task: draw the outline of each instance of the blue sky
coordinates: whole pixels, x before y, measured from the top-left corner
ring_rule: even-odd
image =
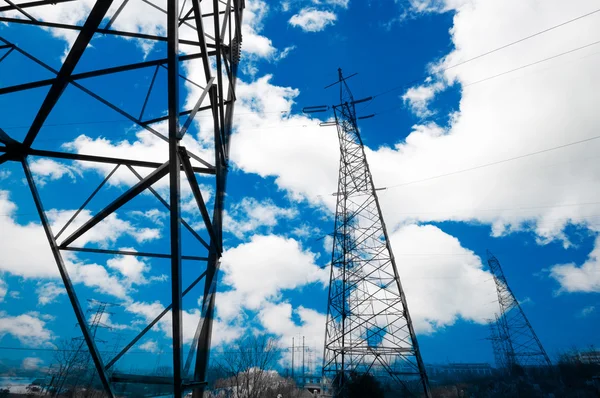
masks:
[[[582,0],[567,5],[558,0],[538,5],[534,0],[504,1],[421,0],[371,2],[325,0],[279,2],[247,1],[243,53],[225,223],[226,233],[214,342],[217,351],[246,332],[257,330],[273,334],[285,348],[294,336],[305,336],[319,358],[322,350],[330,242],[339,152],[335,129],[317,127],[320,120],[301,114],[302,106],[335,103],[337,92],[322,88],[336,79],[337,69],[359,74],[349,81],[355,97],[377,96],[358,110],[378,115],[359,124],[377,187],[391,187],[379,194],[425,362],[493,362],[485,323],[496,311],[494,286],[484,264],[488,247],[500,260],[512,288],[551,358],[573,346],[598,345],[600,265],[597,140],[438,178],[430,178],[594,137],[600,120],[593,105],[599,103],[598,47],[591,47],[481,83],[472,83],[596,41],[599,13],[461,66],[446,68],[513,41],[594,10],[594,1]],[[38,367],[51,365],[50,349],[62,339],[77,336],[75,320],[50,257],[20,168],[5,163],[0,171],[0,252],[0,347],[27,347],[27,351],[1,350],[0,361],[19,363],[26,358],[39,358]],[[113,350],[115,332],[129,338],[169,300],[166,261],[134,261],[130,258],[78,254],[68,258],[80,299],[94,298],[121,304],[105,322],[114,326],[113,335],[101,330],[104,351]],[[166,159],[166,146],[74,88],[69,86],[41,132],[35,148],[130,155],[146,159]],[[165,251],[168,244],[163,208],[151,195],[143,195],[119,211],[99,233],[78,243],[92,247]],[[111,169],[93,169],[82,164],[44,162],[31,160],[46,208],[55,210],[51,218],[58,229]],[[164,46],[98,36],[86,52],[76,71],[164,57]],[[84,81],[84,86],[138,115],[153,71],[149,70]],[[0,25],[0,35],[57,68],[71,38],[37,28]],[[0,96],[0,126],[15,139],[22,138],[46,91],[40,88],[29,93]],[[168,364],[167,323],[154,330],[120,363],[123,368]],[[51,77],[48,72],[13,53],[0,63],[0,87]],[[88,208],[91,215],[136,180],[121,169]],[[147,12],[148,25],[142,25],[134,2],[123,15],[120,29],[161,32],[162,17]],[[184,145],[205,154],[210,128],[201,116]],[[163,113],[165,70],[161,70],[145,114],[152,118]],[[197,291],[185,300],[185,323],[188,342],[198,316]],[[183,239],[184,254],[204,253],[187,234]],[[195,88],[182,82],[182,101],[191,101]],[[184,70],[195,81],[203,71],[190,62]],[[186,261],[185,279],[191,281],[199,269]],[[47,13],[40,19],[76,18],[75,14]],[[200,180],[202,191],[211,198],[211,182]],[[185,212],[191,224],[201,222],[197,213]],[[165,180],[157,187],[164,195],[167,184]]]

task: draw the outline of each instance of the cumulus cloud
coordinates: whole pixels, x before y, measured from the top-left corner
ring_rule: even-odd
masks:
[[[244,334],[244,327],[240,325],[224,322],[218,318],[213,320],[212,346],[218,346],[232,341]],[[132,301],[125,307],[126,311],[136,316],[146,323],[153,321],[165,308],[160,302],[140,302]],[[201,318],[199,309],[194,309],[189,311],[184,310],[182,313],[182,322],[183,340],[186,344],[191,342],[195,334],[198,323]],[[172,316],[170,311],[161,319],[153,329],[160,332],[169,339],[172,335]]]
[[[157,353],[160,351],[156,340],[148,340],[148,341],[144,343],[139,345],[138,348],[144,351],[147,351],[153,353]]]
[[[343,8],[348,8],[349,2],[349,0],[312,0],[313,4],[319,5],[323,5],[336,6]]]
[[[43,229],[40,224],[31,222],[25,225],[18,223],[14,217],[17,207],[15,203],[10,200],[8,192],[0,190],[0,212],[7,215],[0,230],[0,248],[4,254],[0,269],[15,275],[30,278],[36,277],[49,278],[58,277],[58,271]],[[121,219],[114,213],[98,225],[76,240],[76,244],[83,246],[89,243],[96,243],[102,245],[115,242],[124,235],[128,235],[140,242],[156,239],[160,236],[158,230],[144,227],[137,228],[129,222]],[[63,256],[71,269],[84,280],[93,282],[93,275],[90,280],[84,276],[92,273],[98,276],[101,266],[92,264],[87,267],[76,259],[73,254],[64,252]],[[47,215],[54,231],[58,231],[76,211],[48,210]],[[74,231],[93,215],[84,209],[65,232],[65,236]],[[91,271],[97,269],[96,273]]]
[[[295,343],[297,346],[301,344],[301,336],[305,337],[305,346],[315,351],[315,361],[317,364],[322,356],[322,348],[324,343],[326,315],[302,306],[295,308],[288,302],[282,302],[280,303],[268,303],[259,311],[258,318],[262,327],[269,333],[278,337],[280,345],[287,348],[292,342],[292,338],[296,338]],[[282,364],[287,364],[291,363],[291,352],[285,350],[281,359]]]
[[[594,313],[596,309],[597,308],[593,305],[591,305],[583,308],[578,312],[577,316],[583,318],[588,316]]]
[[[144,285],[149,283],[153,280],[164,280],[166,276],[155,278],[147,278],[146,273],[150,271],[151,266],[141,259],[137,257],[128,255],[121,256],[117,256],[110,259],[106,262],[108,267],[117,271],[122,275],[124,282],[130,285]],[[137,251],[133,248],[121,248],[121,250],[128,251]]]
[[[34,370],[39,369],[41,365],[44,361],[40,358],[36,357],[27,357],[25,358],[24,358],[21,364],[21,368],[25,370]]]
[[[308,250],[304,250],[298,241],[274,235],[254,235],[248,243],[243,243],[234,248],[228,249],[223,255],[221,268],[223,272],[222,283],[233,290],[220,293],[217,304],[219,316],[224,319],[229,319],[239,314],[241,307],[254,310],[258,309],[268,300],[276,300],[283,290],[295,289],[311,283],[320,283],[324,285],[328,282],[328,273],[315,264],[315,255]]]
[[[376,186],[390,188],[379,193],[387,225],[392,228],[409,223],[439,221],[476,222],[492,226],[492,236],[501,236],[516,231],[534,231],[540,245],[557,239],[570,244],[563,230],[570,224],[596,231],[600,230],[595,216],[600,210],[591,183],[600,171],[600,163],[593,161],[600,146],[600,139],[528,156],[521,156],[596,136],[600,116],[588,105],[600,101],[594,82],[600,83],[597,71],[600,61],[594,48],[476,85],[470,84],[482,79],[593,41],[600,29],[593,16],[527,41],[461,66],[441,71],[445,68],[593,9],[592,1],[579,2],[576,7],[567,7],[564,2],[554,0],[545,3],[543,8],[535,7],[532,1],[512,1],[508,3],[479,1],[456,4],[444,1],[444,7],[455,7],[454,25],[451,32],[454,49],[431,68],[437,79],[462,88],[458,111],[450,115],[450,125],[441,126],[427,120],[413,127],[405,138],[378,148],[365,148]],[[242,85],[241,108],[255,113],[237,117],[238,132],[233,139],[232,158],[242,170],[263,176],[273,176],[278,186],[290,192],[294,198],[307,198],[314,203],[325,202],[332,209],[333,202],[328,195],[336,188],[339,149],[334,130],[328,136],[324,129],[313,127],[311,118],[284,113],[298,94],[297,90],[272,84],[268,75],[250,84]],[[408,92],[407,103],[424,115],[435,110],[435,94],[443,87],[431,81]],[[268,114],[262,104],[268,102],[270,109],[281,109],[284,114]],[[243,102],[255,98],[257,106]],[[267,126],[279,126],[272,133]],[[564,97],[573,98],[565,104]],[[262,131],[253,131],[259,125]]]
[[[443,82],[438,82],[432,83],[428,82],[426,84],[419,86],[409,88],[406,93],[402,97],[404,103],[408,105],[414,114],[422,118],[431,116],[435,113],[429,108],[429,104],[434,98],[436,93],[440,91],[445,87]]]
[[[329,25],[333,25],[337,19],[336,14],[330,11],[323,11],[310,7],[301,9],[299,13],[292,16],[289,21],[292,26],[299,27],[306,32],[318,32],[324,30]]]
[[[257,233],[260,228],[266,228],[268,233],[272,227],[277,225],[280,219],[291,219],[297,216],[298,212],[292,208],[283,208],[276,205],[269,199],[259,201],[254,198],[247,197],[231,206],[230,210],[224,213],[223,220],[225,231],[231,233],[240,239],[250,232]]]
[[[594,248],[583,265],[579,266],[573,263],[554,265],[550,270],[550,276],[560,284],[559,292],[581,292],[596,293],[600,292],[600,235],[596,239]]]
[[[275,177],[277,185],[288,192],[293,199],[308,199],[314,203],[321,203],[319,196],[333,192],[336,186],[339,157],[339,148],[335,131],[321,128],[318,120],[290,113],[294,100],[299,94],[299,90],[289,87],[278,86],[271,83],[272,75],[266,75],[250,83],[239,82],[237,90],[238,98],[236,105],[237,114],[235,118],[236,132],[232,138],[231,157],[236,166],[246,172],[258,174],[262,177]],[[331,196],[331,204],[335,202]]]
[[[38,296],[38,304],[42,306],[49,304],[55,301],[57,297],[63,294],[66,294],[66,290],[63,286],[53,282],[47,282],[45,283],[39,283],[36,289],[36,293]]]
[[[54,337],[51,331],[47,329],[47,326],[43,316],[37,313],[29,313],[16,316],[11,316],[2,310],[0,313],[0,339],[7,334],[17,339],[24,345],[36,346],[42,346],[51,341]]]
[[[3,302],[6,295],[8,291],[8,286],[6,282],[2,279],[0,279],[0,303]]]
[[[405,291],[410,312],[417,331],[423,333],[430,333],[439,328],[452,325],[459,319],[484,324],[497,311],[498,307],[494,300],[496,292],[491,273],[483,269],[483,265],[480,258],[470,250],[463,247],[457,238],[447,234],[437,227],[429,225],[407,225],[392,233],[390,239],[396,259],[398,271]]]
[[[74,181],[77,175],[81,176],[81,172],[77,168],[60,163],[50,159],[45,159],[37,159],[30,163],[30,169],[39,184],[44,185],[49,180],[56,180],[61,179],[64,175]]]

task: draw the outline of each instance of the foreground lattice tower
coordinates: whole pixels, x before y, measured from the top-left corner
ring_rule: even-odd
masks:
[[[403,387],[398,389],[409,396],[430,395],[427,377],[397,269],[356,121],[355,101],[340,69],[339,73],[340,95],[340,104],[333,106],[341,150],[331,272],[324,352],[323,375],[333,381],[333,390],[339,396],[344,396],[344,385],[352,373],[368,373],[396,381]]]
[[[228,169],[238,65],[240,57],[244,0],[181,1],[177,0],[160,1],[99,0],[82,2],[68,0],[14,1],[0,3],[0,23],[5,24],[0,35],[0,100],[26,110],[31,119],[18,120],[30,126],[24,131],[11,132],[7,122],[13,108],[0,116],[0,166],[21,174],[26,182],[69,300],[105,396],[115,398],[115,387],[128,383],[169,386],[174,397],[181,397],[192,391],[195,398],[202,397],[206,382],[219,267],[222,250],[222,218]],[[94,255],[129,256],[150,259],[168,259],[170,266],[170,303],[117,354],[109,357],[98,349],[92,327],[87,320],[71,278],[65,252],[75,253],[83,258]],[[162,146],[158,153],[112,152],[80,152],[64,145],[72,141],[73,136],[64,142],[55,133],[48,142],[47,122],[53,115],[58,117],[62,117],[107,112],[139,130],[158,138]],[[150,196],[167,210],[168,244],[151,253],[139,245],[127,250],[120,246],[92,247],[78,240],[107,219],[116,215],[127,216],[123,207],[136,206]],[[104,171],[100,182],[65,224],[52,224],[31,163],[40,160],[71,163],[70,168],[83,169],[82,165]],[[165,377],[117,372],[117,364],[158,322],[171,316],[172,374]],[[24,39],[26,26],[43,28],[73,39],[59,69],[45,61],[53,47],[36,46]],[[184,357],[183,297],[196,287],[201,315],[187,353]],[[196,204],[194,212],[204,222],[195,228],[182,217],[182,183],[188,185]],[[140,180],[115,197],[105,190],[114,174]],[[200,142],[196,148],[182,146],[182,140],[193,133],[200,118],[206,119],[201,124],[213,132],[210,137],[197,135]],[[121,49],[127,39],[158,50],[144,56]],[[212,210],[203,197],[198,178],[215,189]],[[139,81],[149,83],[147,93],[136,103],[126,94],[134,92]],[[188,256],[181,251],[183,236],[189,236],[199,250]],[[71,193],[89,189],[94,176],[88,174],[84,185],[71,192],[61,192],[61,199],[66,203]],[[100,36],[102,52],[90,59],[90,50]],[[156,187],[160,180],[169,182],[166,200]],[[182,102],[181,92],[187,83],[191,101],[188,106]],[[83,15],[80,23],[68,22],[56,16]],[[14,66],[28,63],[39,69],[22,69]],[[37,89],[33,98],[21,96]],[[129,22],[121,23],[124,15],[129,15]],[[15,39],[5,39],[5,33],[11,33]],[[84,210],[92,217],[83,220]],[[97,123],[94,117],[84,122]]]
[[[520,305],[509,286],[503,272],[499,261],[491,252],[487,250],[488,265],[493,275],[497,290],[500,309],[500,315],[496,317],[496,323],[491,327],[495,329],[492,340],[497,366],[510,373],[515,366],[532,367],[551,366],[550,360]]]

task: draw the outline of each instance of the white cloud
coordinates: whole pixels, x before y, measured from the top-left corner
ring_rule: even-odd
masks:
[[[324,5],[337,6],[343,8],[348,8],[349,2],[349,0],[312,0],[313,4],[320,5]]]
[[[128,324],[124,324],[114,323],[111,318],[111,314],[107,312],[104,312],[99,320],[100,324],[112,330],[123,330],[132,329],[132,326]],[[93,322],[95,314],[91,314],[89,317],[88,321],[90,324]]]
[[[396,260],[399,275],[406,294],[408,305],[417,332],[429,333],[443,327],[453,325],[458,318],[484,324],[499,309],[494,301],[496,292],[492,276],[488,271],[484,271],[481,259],[470,250],[464,248],[456,238],[431,225],[420,226],[416,225],[407,225],[392,233],[390,239]]]
[[[298,241],[273,235],[254,235],[248,243],[243,243],[234,248],[229,249],[224,253],[222,258],[223,284],[234,290],[219,294],[217,304],[219,316],[224,319],[229,319],[238,315],[242,307],[253,310],[257,310],[268,300],[277,300],[282,291],[289,289],[295,289],[311,283],[321,283],[325,285],[328,281],[328,272],[315,264],[315,256],[312,252],[303,249]]]
[[[587,292],[596,293],[600,292],[600,235],[596,239],[594,248],[583,265],[579,266],[573,263],[566,264],[554,265],[550,270],[550,276],[560,283],[560,288],[559,292]]]
[[[288,302],[276,303],[268,303],[259,311],[258,318],[263,328],[269,333],[273,334],[278,337],[280,346],[287,348],[291,346],[292,342],[292,338],[295,338],[295,345],[298,346],[302,344],[302,337],[305,337],[305,346],[315,353],[315,362],[318,364],[322,357],[322,348],[324,343],[326,315],[302,306],[295,308]],[[291,352],[284,350],[281,362],[285,365],[291,364]]]
[[[499,236],[516,231],[534,231],[540,244],[558,239],[569,245],[564,229],[570,223],[597,232],[600,228],[595,216],[600,210],[592,182],[600,172],[600,164],[594,161],[600,145],[600,139],[483,168],[479,166],[596,136],[600,116],[589,104],[600,102],[600,93],[593,88],[600,84],[600,58],[593,48],[476,85],[468,84],[496,74],[595,41],[594,32],[600,34],[600,26],[592,16],[464,65],[441,72],[443,68],[476,56],[486,51],[587,12],[593,8],[593,1],[583,1],[574,6],[555,0],[545,2],[543,7],[536,7],[533,0],[504,2],[473,1],[462,4],[457,9],[451,34],[454,48],[433,70],[440,81],[464,85],[458,111],[450,115],[450,126],[441,126],[428,122],[415,126],[408,136],[389,146],[366,150],[376,187],[393,187],[379,194],[388,226],[392,229],[406,223],[440,221],[476,222],[492,226],[492,236]],[[239,115],[237,119],[238,132],[232,141],[232,157],[238,167],[247,172],[275,177],[277,185],[291,193],[294,198],[308,198],[312,203],[326,202],[331,209],[334,201],[328,196],[336,187],[339,150],[334,128],[328,136],[326,129],[311,126],[314,121],[303,116],[267,113],[266,108],[285,111],[299,93],[294,88],[273,86],[267,76],[251,84],[241,84],[241,112],[252,111],[253,115]],[[446,7],[458,7],[453,2],[443,2]],[[454,173],[475,167],[472,171]],[[564,97],[573,98],[565,104]]]
[[[23,314],[16,316],[9,316],[5,311],[0,312],[0,340],[5,335],[9,334],[20,341],[23,345],[40,346],[50,342],[54,338],[52,332],[46,328],[46,322],[40,314],[34,313]]]
[[[265,1],[257,0],[246,2],[246,8],[244,12],[244,23],[242,26],[243,44],[242,49],[248,55],[268,58],[272,56],[276,53],[276,49],[272,46],[272,41],[267,37],[260,35],[263,25],[263,20],[268,13],[269,9],[267,4]]]
[[[34,370],[39,369],[41,364],[43,364],[44,361],[40,358],[36,357],[27,357],[23,359],[21,366],[22,369],[27,370]]]
[[[244,328],[238,325],[230,323],[226,323],[215,317],[213,321],[212,345],[215,346],[230,342],[243,334]],[[127,311],[141,318],[146,324],[155,319],[165,308],[161,303],[157,301],[151,303],[131,301],[126,307]],[[182,315],[182,321],[183,340],[186,344],[192,341],[200,318],[200,312],[197,308],[190,311],[183,310]],[[153,329],[161,332],[165,337],[172,337],[172,315],[169,311],[157,324]]]
[[[0,250],[4,253],[3,260],[0,264],[0,270],[8,272],[14,275],[30,278],[57,278],[59,274],[43,229],[40,224],[31,222],[25,225],[19,224],[14,218],[17,207],[9,198],[8,192],[0,190],[0,214],[8,214],[3,221],[3,227],[0,231]],[[96,243],[102,246],[107,244],[116,242],[122,236],[129,235],[141,243],[157,238],[159,234],[158,230],[147,228],[137,228],[127,221],[120,219],[116,214],[112,214],[77,240],[76,244],[84,246],[88,243]],[[63,257],[74,279],[98,288],[100,282],[93,279],[102,275],[107,275],[106,270],[102,271],[103,267],[96,264],[86,265],[80,261],[71,252],[63,252]],[[75,211],[67,211],[49,210],[47,214],[54,232],[60,229]],[[90,213],[84,210],[65,232],[63,236],[67,236],[91,217]],[[116,292],[120,284],[113,287],[107,285],[103,291],[109,291]]]
[[[136,210],[129,213],[131,216],[136,217],[142,219],[147,219],[155,225],[160,227],[164,226],[164,220],[168,217],[168,213],[164,211],[159,211],[161,210],[155,208],[146,211],[142,211]]]
[[[409,88],[402,97],[403,101],[408,105],[413,113],[422,118],[431,116],[435,113],[429,108],[429,104],[435,96],[435,94],[445,88],[444,84],[440,82],[430,83],[429,82],[423,85]]]
[[[157,341],[153,340],[148,340],[148,341],[144,343],[139,345],[138,348],[144,351],[147,351],[153,353],[157,353],[160,351],[158,345]]]
[[[42,159],[37,159],[30,163],[31,170],[35,177],[37,182],[43,185],[49,180],[58,180],[65,176],[69,177],[73,182],[77,175],[81,176],[81,172],[77,168],[60,163],[50,159],[40,158]]]
[[[8,286],[6,282],[2,279],[0,279],[0,303],[2,303],[8,291]]]
[[[127,283],[132,284],[137,284],[139,285],[148,283],[148,282],[144,274],[150,270],[150,266],[140,259],[134,256],[125,255],[121,256],[117,256],[112,258],[107,261],[107,265],[109,268],[117,270],[124,278]],[[135,248],[123,248],[120,250],[135,251]]]
[[[97,292],[113,296],[122,299],[126,299],[128,296],[128,289],[126,285],[121,282],[118,278],[108,273],[105,267],[98,264],[67,263],[67,269],[74,283],[82,283],[88,287],[92,288]]]
[[[289,21],[292,26],[299,27],[306,32],[318,32],[324,30],[329,25],[333,25],[337,19],[336,14],[330,11],[323,11],[310,7],[301,9],[299,13],[292,16]]]
[[[302,224],[292,229],[291,234],[301,238],[305,239],[310,237],[314,239],[320,238],[324,233],[318,228],[312,226],[308,224]]]
[[[339,157],[339,148],[335,130],[318,127],[319,120],[309,118],[303,115],[289,114],[295,98],[299,95],[299,91],[290,87],[275,86],[271,83],[272,75],[267,75],[250,83],[238,82],[235,123],[237,133],[232,137],[231,156],[236,166],[249,173],[255,173],[263,177],[276,177],[276,184],[281,188],[287,190],[294,199],[307,198],[316,203],[322,201],[317,196],[329,194],[335,190]],[[334,197],[329,197],[332,204]]]
[[[39,283],[36,289],[36,293],[38,296],[38,304],[42,306],[49,304],[55,301],[59,295],[66,294],[66,290],[63,286],[53,282],[47,282],[43,283]]]
[[[281,208],[274,204],[271,200],[267,199],[260,202],[254,198],[246,197],[239,202],[232,205],[229,211],[225,212],[223,222],[225,231],[231,233],[240,239],[250,232],[255,233],[262,227],[266,227],[268,231],[278,223],[280,219],[292,219],[298,215],[297,209],[291,208]]]
[[[586,317],[594,313],[596,309],[597,308],[593,305],[589,305],[591,306],[587,306],[581,309],[577,315],[577,316],[582,318],[585,317]]]

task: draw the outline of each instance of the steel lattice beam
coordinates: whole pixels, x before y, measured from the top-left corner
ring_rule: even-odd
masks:
[[[491,339],[497,366],[507,373],[511,373],[516,365],[525,368],[551,366],[551,362],[534,330],[515,296],[509,286],[499,261],[491,252],[487,250],[488,264],[493,276],[498,296],[500,312],[495,321],[490,322],[492,332]]]
[[[405,393],[416,396],[424,393],[426,397],[431,397],[427,376],[393,254],[361,138],[356,121],[355,101],[344,77],[339,69],[340,103],[333,107],[341,150],[330,281],[323,368],[324,375],[332,381],[335,395],[341,397],[345,396],[345,382],[354,373],[368,373],[396,381]]]
[[[172,384],[175,396],[180,397],[192,389],[195,397],[201,397],[204,389],[209,356],[217,277],[222,249],[222,213],[224,205],[228,163],[229,145],[232,127],[239,46],[242,42],[241,29],[244,0],[212,1],[213,12],[202,14],[200,0],[192,0],[191,9],[184,15],[177,0],[168,0],[166,9],[149,2],[142,0],[167,16],[166,36],[113,29],[124,11],[135,2],[125,0],[109,15],[112,0],[97,0],[82,25],[45,20],[38,11],[45,7],[75,4],[77,0],[11,1],[0,7],[0,23],[16,25],[77,32],[77,36],[59,71],[44,62],[32,51],[28,51],[0,36],[1,62],[18,54],[56,76],[52,78],[29,81],[0,88],[0,97],[46,87],[50,87],[41,104],[34,113],[29,129],[22,140],[15,140],[0,128],[0,165],[15,161],[22,166],[36,209],[83,336],[82,344],[86,345],[106,395],[113,398],[114,382]],[[105,364],[96,345],[63,259],[61,251],[169,259],[171,267],[171,303],[126,346]],[[161,163],[154,160],[69,152],[35,148],[38,136],[43,135],[47,120],[69,85],[168,143],[168,162]],[[147,191],[153,194],[169,211],[170,247],[161,252],[71,246],[76,240],[93,229],[105,218],[116,213],[125,204]],[[57,234],[52,231],[29,162],[31,157],[115,165]],[[172,315],[173,376],[156,378],[119,373],[109,376],[108,369],[113,370],[120,359],[158,322],[170,311]],[[116,66],[75,73],[76,68],[93,40],[99,34],[115,38],[137,39],[166,44],[167,58],[123,64],[115,54]],[[131,115],[120,106],[107,100],[83,85],[87,79],[127,72],[143,72],[152,70],[153,76],[138,117]],[[103,208],[73,231],[58,245],[57,241],[121,166],[132,172],[140,181]],[[208,162],[183,147],[179,144],[199,114],[211,116],[214,139],[205,145],[214,145],[214,164]],[[191,354],[183,364],[182,299],[203,280],[201,315],[195,338],[191,345]],[[206,240],[181,215],[180,176],[185,176],[209,233]],[[143,120],[151,93],[157,89],[155,82],[160,67],[167,72],[166,90],[167,107],[160,117]],[[202,89],[192,109],[182,111],[178,91],[183,80]],[[201,87],[182,73],[181,62],[200,59],[207,85]],[[198,173],[214,179],[215,199],[211,213],[203,199],[196,177]],[[181,225],[206,248],[206,252],[183,255],[181,245]],[[195,266],[206,262],[206,269],[182,291],[182,276],[183,260],[191,260]],[[169,198],[165,201],[152,185],[164,177],[170,180]],[[163,121],[168,123],[168,133],[164,135],[152,126]],[[193,38],[179,38],[181,29],[194,30]],[[207,21],[214,26],[214,34],[207,34],[205,27]],[[145,178],[135,168],[151,169]],[[180,45],[188,46],[186,55],[180,53]],[[214,63],[217,75],[213,77],[210,70]],[[179,117],[188,116],[181,127]],[[194,375],[186,374],[193,365]],[[192,165],[194,160],[203,166]]]

